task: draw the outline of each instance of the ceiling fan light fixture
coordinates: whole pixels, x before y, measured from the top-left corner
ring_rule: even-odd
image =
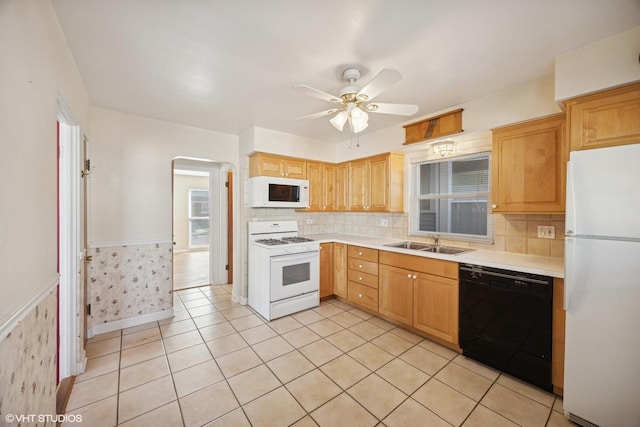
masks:
[[[343,110],[343,111],[338,112],[330,121],[330,122],[338,131],[342,131],[345,124],[348,118],[348,116],[347,112]]]
[[[349,120],[351,128],[354,133],[358,133],[362,131],[368,127],[368,114],[359,108],[352,108],[349,115],[350,120]]]
[[[377,104],[369,104],[364,107],[367,111],[372,112],[376,111],[379,108]]]

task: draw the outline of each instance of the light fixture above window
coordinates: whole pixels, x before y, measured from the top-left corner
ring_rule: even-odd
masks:
[[[434,154],[438,154],[442,157],[453,154],[454,140],[445,140],[443,141],[438,141],[432,144]]]

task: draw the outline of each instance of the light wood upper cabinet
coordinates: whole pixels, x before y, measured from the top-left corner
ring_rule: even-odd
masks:
[[[334,277],[334,271],[333,264],[334,266],[333,243],[320,243],[320,298],[325,298],[333,295],[334,291],[333,287]]]
[[[640,83],[631,85],[580,97],[565,101],[567,113],[567,123],[570,142],[570,151],[598,148],[636,143],[640,143]]]
[[[306,211],[334,211],[336,199],[335,187],[336,179],[336,166],[333,164],[311,161],[307,161],[307,178],[309,181],[309,207]]]
[[[333,267],[334,271],[333,292],[335,295],[343,298],[347,298],[347,245],[342,243],[333,243]]]
[[[493,129],[492,182],[492,204],[493,212],[500,213],[563,213],[565,209],[566,168],[567,152],[565,137],[565,117],[564,113]]]
[[[353,211],[378,212],[403,212],[403,199],[404,159],[402,154],[394,153],[388,153],[382,155],[374,156],[349,162],[348,193],[348,210]]]
[[[349,163],[341,163],[336,165],[335,174],[336,174],[335,185],[335,211],[347,211],[349,208],[349,195],[348,191],[349,187]]]
[[[283,177],[299,179],[307,179],[306,166],[306,160],[287,157],[264,153],[256,153],[249,157],[249,173],[250,177],[257,176],[268,176]]]

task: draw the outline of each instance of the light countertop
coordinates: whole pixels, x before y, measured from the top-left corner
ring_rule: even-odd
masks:
[[[406,240],[391,239],[376,237],[371,237],[334,233],[304,235],[321,243],[332,242],[342,243],[407,254],[452,261],[460,263],[466,263],[549,276],[557,278],[564,278],[564,260],[560,258],[548,257],[478,249],[457,255],[449,255],[385,246],[387,244],[399,243]]]

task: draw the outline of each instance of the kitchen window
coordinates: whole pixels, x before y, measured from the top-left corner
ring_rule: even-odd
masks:
[[[209,193],[208,189],[189,189],[189,248],[209,247],[209,228],[210,223],[209,212]]]
[[[410,231],[411,235],[422,235],[429,236],[438,234],[446,238],[459,240],[489,242],[493,240],[493,217],[489,214],[490,176],[491,157],[490,153],[481,153],[468,156],[464,156],[442,160],[420,162],[412,164],[413,184],[413,193],[411,198]]]

